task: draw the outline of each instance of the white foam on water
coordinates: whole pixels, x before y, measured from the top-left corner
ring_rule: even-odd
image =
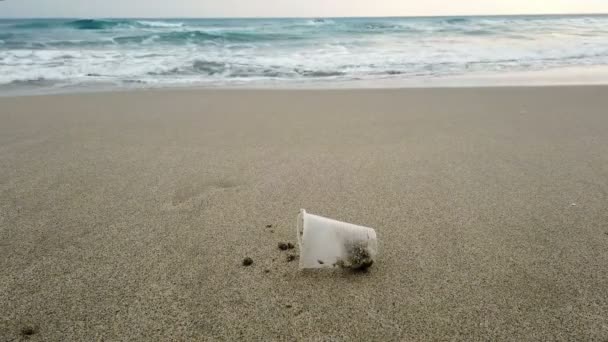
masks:
[[[150,27],[169,28],[176,28],[183,27],[185,23],[178,22],[174,22],[154,21],[148,21],[140,20],[136,22],[140,24],[141,25]]]
[[[0,21],[4,31],[0,43],[0,93],[3,85],[19,85],[25,87],[30,83],[42,88],[51,84],[71,85],[84,84],[133,84],[162,86],[185,85],[225,85],[296,84],[339,84],[355,81],[410,84],[418,79],[423,83],[430,79],[540,71],[577,67],[608,66],[608,16],[592,17],[513,17],[425,18],[333,19],[204,20],[138,20],[97,30],[80,29],[55,23],[51,26],[28,22],[19,23],[24,29]]]

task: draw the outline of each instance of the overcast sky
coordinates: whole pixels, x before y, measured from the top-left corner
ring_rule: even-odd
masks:
[[[0,0],[0,17],[180,17],[310,17],[333,16],[403,16],[436,15],[492,14],[573,13],[608,13],[608,0],[4,0]]]

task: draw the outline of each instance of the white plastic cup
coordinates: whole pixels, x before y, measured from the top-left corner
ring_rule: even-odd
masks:
[[[373,263],[377,254],[378,250],[376,233],[374,229],[347,223],[307,213],[303,208],[297,217],[297,236],[300,252],[299,265],[300,269],[323,268],[339,267],[357,269],[365,269]]]

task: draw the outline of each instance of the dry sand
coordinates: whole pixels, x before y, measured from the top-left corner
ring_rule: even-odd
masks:
[[[608,340],[608,87],[576,87],[297,91],[200,90],[111,93],[9,98],[0,98],[0,341],[19,340],[27,332],[31,341],[151,340],[300,340],[304,341],[487,340]],[[295,240],[295,219],[298,209],[376,228],[381,240],[381,256],[367,274],[336,272],[298,272],[296,261],[288,263],[276,243]],[[249,268],[241,265],[246,255],[255,261]]]

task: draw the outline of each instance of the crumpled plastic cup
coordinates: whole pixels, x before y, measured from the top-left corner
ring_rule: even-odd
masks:
[[[375,229],[347,223],[307,213],[303,208],[297,217],[297,235],[300,252],[299,265],[300,269],[329,268],[337,267],[358,270],[364,270],[372,265],[378,252],[378,244]]]

